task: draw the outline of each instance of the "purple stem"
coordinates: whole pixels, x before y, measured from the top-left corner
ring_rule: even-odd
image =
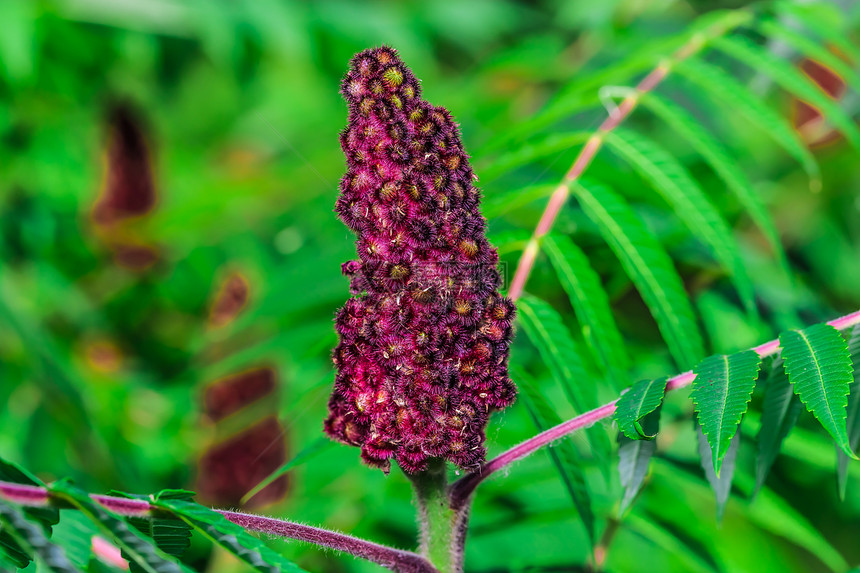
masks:
[[[469,498],[479,484],[493,473],[525,457],[556,440],[576,431],[589,427],[597,422],[611,417],[615,412],[617,399],[604,405],[561,423],[521,443],[486,463],[477,471],[467,475],[452,484],[449,493],[451,506],[456,509],[466,504]],[[688,371],[668,379],[666,392],[689,386],[696,377],[694,372]],[[838,330],[843,330],[860,323],[860,310],[828,322],[832,326]],[[762,357],[778,353],[780,345],[779,340],[775,339],[753,348]]]
[[[320,528],[277,519],[230,511],[215,510],[230,521],[248,530],[302,541],[344,552],[357,557],[365,559],[400,573],[438,573],[437,569],[427,560],[415,553],[385,546],[351,536]],[[0,498],[22,506],[38,507],[50,505],[52,501],[51,492],[42,487],[4,482],[0,481]],[[118,515],[144,517],[150,516],[153,508],[147,501],[94,494],[91,498],[110,511]]]

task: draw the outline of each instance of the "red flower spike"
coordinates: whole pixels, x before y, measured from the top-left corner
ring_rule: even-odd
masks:
[[[342,221],[358,235],[356,243],[359,260],[342,264],[354,295],[339,312],[335,322],[340,341],[332,356],[338,370],[324,431],[332,438],[361,448],[361,457],[368,465],[388,471],[392,458],[408,473],[424,471],[430,458],[442,458],[470,470],[485,461],[485,428],[491,411],[504,409],[515,400],[516,390],[506,371],[515,305],[499,293],[498,255],[485,238],[485,222],[478,209],[479,193],[456,125],[448,111],[422,100],[419,82],[391,48],[381,47],[355,55],[341,88],[349,107],[348,126],[339,138],[348,163],[335,209]]]

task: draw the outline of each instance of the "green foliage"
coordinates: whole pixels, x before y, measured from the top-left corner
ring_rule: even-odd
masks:
[[[595,517],[592,507],[591,496],[585,474],[585,470],[582,458],[570,438],[564,438],[547,450],[553,463],[560,475],[579,515],[580,520],[585,528],[591,545],[595,545]],[[521,373],[517,373],[517,380],[523,393],[530,416],[539,431],[543,431],[560,423],[562,421],[531,380]]]
[[[47,570],[59,573],[74,573],[76,569],[59,547],[51,543],[45,531],[27,519],[24,512],[0,499],[0,526],[17,544],[22,551],[29,555],[35,555],[39,563],[43,564]],[[19,562],[18,567],[24,567]]]
[[[620,333],[611,312],[610,303],[602,286],[599,275],[591,268],[586,256],[569,237],[561,235],[549,235],[543,239],[542,246],[557,273],[562,287],[568,296],[582,330],[582,335],[591,353],[595,363],[616,382],[622,380],[628,361]]]
[[[747,121],[756,125],[770,136],[800,163],[810,179],[810,187],[816,190],[821,188],[820,168],[815,158],[809,150],[792,129],[788,122],[764,103],[747,87],[722,70],[710,64],[695,60],[687,60],[678,67],[678,72],[694,83],[717,102],[725,106],[730,113],[735,112],[741,113]]]
[[[768,74],[785,89],[811,104],[822,112],[824,116],[841,132],[856,150],[860,153],[860,131],[850,117],[823,92],[819,86],[788,63],[743,37],[719,38],[715,44],[719,49],[752,67]]]
[[[852,359],[853,379],[849,387],[846,422],[848,434],[849,446],[852,452],[856,452],[860,442],[860,324],[852,329],[848,344],[848,348]],[[840,450],[838,454],[837,475],[840,498],[844,499],[848,482],[848,465],[851,458]]]
[[[622,434],[633,440],[652,440],[657,434],[646,431],[640,422],[649,414],[660,407],[665,391],[668,378],[664,378],[649,380],[641,380],[633,384],[628,391],[621,395],[616,405],[615,420]]]
[[[656,450],[657,441],[655,439],[659,431],[659,421],[661,410],[659,404],[655,409],[636,422],[636,430],[639,435],[632,439],[620,431],[618,437],[618,468],[621,486],[625,489],[619,508],[619,514],[623,515],[627,508],[629,508],[642,486],[648,469],[649,463]],[[648,439],[640,439],[642,435],[650,437]]]
[[[268,573],[274,573],[282,571],[299,573],[304,570],[271,549],[263,542],[249,533],[242,527],[229,521],[222,515],[201,505],[169,494],[156,495],[152,504],[168,511],[174,516],[181,519],[208,538],[228,551],[236,557],[252,566],[255,570]]]
[[[115,540],[126,558],[137,565],[141,571],[148,573],[171,573],[189,571],[187,567],[173,560],[142,533],[138,531],[121,518],[109,512],[91,499],[89,495],[66,481],[58,481],[50,485],[50,491],[55,495],[80,511],[96,524],[105,536]],[[170,531],[175,535],[179,528],[175,528]],[[179,536],[184,537],[184,531]]]
[[[558,314],[550,305],[534,296],[524,296],[517,302],[518,312],[517,317],[524,331],[530,338],[566,394],[572,405],[581,412],[597,405],[592,381],[593,377],[586,368],[578,348],[569,331]]]
[[[750,350],[730,355],[717,355],[709,357],[700,362],[694,369],[696,377],[692,384],[691,398],[695,405],[699,424],[703,433],[707,438],[712,454],[712,461],[715,474],[719,476],[722,463],[735,433],[747,408],[754,389],[760,366],[761,358],[755,351]]]
[[[727,355],[782,333],[860,308],[856,95],[860,14],[852,3],[784,1],[728,10],[726,3],[445,2],[361,3],[345,1],[174,2],[143,12],[136,3],[0,1],[0,354],[0,454],[21,463],[46,481],[67,475],[87,491],[197,488],[230,472],[203,469],[205,455],[265,418],[277,420],[281,437],[260,447],[285,451],[268,466],[255,453],[232,467],[255,470],[232,500],[204,499],[206,505],[258,504],[266,484],[287,481],[281,497],[262,509],[404,547],[415,544],[414,508],[406,478],[367,470],[351,448],[318,440],[331,376],[332,315],[350,294],[339,264],[354,257],[353,237],[331,213],[344,163],[336,140],[346,114],[337,90],[348,59],[361,49],[388,42],[414,67],[429,100],[448,107],[460,126],[482,194],[489,232],[510,277],[547,202],[592,134],[604,145],[590,161],[542,244],[520,306],[512,359],[548,383],[523,387],[520,403],[491,419],[486,446],[491,458],[553,424],[616,397],[631,380],[653,379],[691,368],[709,354]],[[577,570],[594,562],[592,532],[604,532],[600,548],[606,571],[747,571],[790,573],[848,569],[860,531],[856,495],[857,466],[849,459],[860,434],[856,330],[849,346],[854,377],[835,338],[786,352],[794,387],[778,361],[770,367],[762,396],[754,395],[742,423],[695,439],[689,428],[693,407],[681,389],[649,415],[627,419],[657,440],[618,439],[619,480],[593,480],[612,466],[606,428],[600,424],[512,467],[507,477],[488,480],[476,494],[466,552],[467,570]],[[237,573],[249,567],[242,554],[262,566],[369,573],[378,566],[329,555],[307,544],[240,540],[203,519],[204,506],[188,506],[200,523],[182,528],[168,508],[152,523],[93,512],[81,497],[82,511],[14,508],[80,570],[109,570],[91,551],[93,535],[145,545],[125,552],[132,560]],[[150,150],[157,198],[153,211],[107,228],[93,220],[93,206],[105,189],[109,111],[115,101],[134,109]],[[263,366],[274,368],[278,391],[216,423],[207,415],[203,397],[213,380]],[[218,327],[210,318],[227,274],[244,276],[249,295],[237,317]],[[44,569],[26,535],[21,544],[6,526],[0,533],[0,569]],[[841,444],[836,472],[843,505],[831,494],[833,463],[829,439],[812,417],[798,416],[805,402]],[[122,248],[154,247],[158,260],[146,269],[124,266]],[[637,103],[618,130],[599,131],[621,96]],[[835,97],[820,91],[809,59],[834,72]],[[734,421],[750,385],[749,375],[732,413],[706,406],[715,421]],[[632,87],[655,68],[666,75],[647,95]],[[815,384],[811,356],[836,369]],[[728,441],[707,441],[733,433],[717,479],[713,462]],[[811,105],[816,134],[801,124],[803,103]],[[714,523],[712,481],[726,526]],[[732,487],[738,499],[756,494],[755,501],[725,505]],[[16,472],[0,480],[40,484]],[[226,551],[200,537],[228,543]]]
[[[692,310],[682,284],[667,254],[622,198],[604,186],[577,184],[575,194],[586,215],[597,225],[602,236],[618,258],[625,271],[637,288],[655,319],[674,359],[682,367],[691,366],[702,353],[702,343]]]
[[[736,168],[736,162],[718,140],[681,106],[655,93],[651,93],[642,98],[643,105],[653,111],[659,118],[676,131],[698,152],[725,184],[747,211],[750,216],[763,231],[771,246],[777,254],[784,271],[788,274],[788,263],[771,215],[767,212],[751,183],[743,171]]]
[[[754,496],[763,485],[773,463],[782,447],[785,438],[795,424],[802,409],[802,404],[795,393],[784,367],[783,361],[780,357],[771,363],[766,383],[764,401],[762,407],[762,417],[760,429],[757,438],[757,451]]]
[[[693,235],[697,236],[710,247],[716,258],[729,272],[747,309],[754,314],[755,308],[751,284],[740,258],[739,250],[726,223],[688,173],[669,153],[650,140],[620,127],[606,136],[607,144],[633,166],[672,206],[676,214],[688,227]]]
[[[697,425],[696,430],[700,460],[707,480],[713,489],[716,501],[716,513],[718,521],[722,520],[731,491],[738,451],[740,444],[740,435],[733,431],[720,466],[715,465],[716,454],[713,450],[709,440],[704,433],[702,428]],[[718,467],[723,471],[714,471]]]
[[[821,423],[834,439],[838,447],[851,458],[855,457],[848,440],[846,417],[847,397],[852,379],[852,365],[846,342],[835,328],[824,324],[817,324],[802,330],[785,332],[779,336],[785,368],[797,394],[806,407]]]

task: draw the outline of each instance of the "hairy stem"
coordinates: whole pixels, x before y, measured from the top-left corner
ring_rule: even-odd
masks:
[[[453,484],[450,489],[450,503],[453,508],[461,507],[467,503],[476,487],[493,473],[525,457],[558,439],[581,429],[589,427],[598,422],[609,418],[615,413],[617,399],[611,402],[561,423],[521,443],[486,463],[478,470],[465,476]],[[666,392],[691,385],[696,376],[694,372],[688,371],[670,378],[667,383]],[[832,326],[838,330],[843,330],[860,323],[860,310],[828,322]],[[778,338],[753,348],[762,358],[778,352],[780,344]]]
[[[435,460],[426,471],[410,476],[415,490],[419,511],[420,545],[421,554],[428,560],[442,573],[460,573],[463,569],[463,545],[460,541],[461,534],[460,528],[465,526],[465,518],[468,508],[458,511],[451,508],[449,504],[446,469],[444,460]]]
[[[418,554],[381,545],[351,536],[320,528],[267,517],[231,511],[215,510],[227,519],[247,530],[306,542],[340,551],[375,563],[400,573],[438,573],[437,569],[424,558]],[[51,505],[63,505],[60,501],[54,499],[50,491],[41,487],[4,482],[0,481],[0,498],[21,506],[40,507]],[[92,499],[113,513],[124,516],[151,517],[154,509],[146,500],[122,498],[102,495],[90,495]]]
[[[655,89],[665,78],[675,65],[701,51],[711,39],[722,35],[748,21],[751,14],[742,10],[731,12],[708,28],[694,35],[683,45],[642,79],[638,84],[607,117],[582,148],[568,171],[550,198],[533,233],[522,254],[515,271],[508,294],[510,298],[515,300],[520,297],[540,249],[540,244],[543,237],[550,232],[557,216],[569,197],[572,184],[580,178],[602,146],[605,136],[626,119],[638,104],[642,96]]]

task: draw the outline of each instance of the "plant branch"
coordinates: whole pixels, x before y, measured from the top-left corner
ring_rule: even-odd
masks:
[[[617,399],[582,414],[540,433],[503,453],[486,463],[478,470],[465,476],[451,485],[450,492],[450,502],[453,509],[465,505],[478,485],[493,473],[529,455],[535,451],[571,433],[591,426],[599,421],[610,418],[615,412]],[[697,376],[693,371],[687,371],[669,379],[666,386],[666,392],[689,386]],[[828,322],[832,326],[838,330],[843,330],[860,323],[860,310]],[[780,344],[779,340],[775,339],[751,349],[763,357],[775,354],[779,351]]]
[[[712,39],[722,35],[746,22],[750,16],[748,12],[737,10],[729,14],[701,32],[695,34],[669,57],[663,61],[642,79],[610,114],[587,141],[559,185],[550,197],[538,223],[522,254],[515,271],[508,294],[511,299],[515,300],[520,297],[540,249],[541,240],[551,229],[559,212],[567,200],[573,183],[580,178],[602,146],[605,136],[629,116],[644,95],[653,90],[664,80],[674,66],[699,52]]]
[[[277,519],[238,512],[221,510],[215,510],[227,519],[247,530],[306,542],[344,552],[357,557],[365,559],[400,573],[438,573],[437,569],[421,556],[415,553],[385,546],[344,534],[320,528]],[[21,506],[38,507],[63,504],[54,500],[50,491],[41,487],[4,482],[0,481],[0,498]],[[163,512],[163,510],[152,506],[145,500],[124,498],[94,494],[89,496],[112,513],[125,516],[151,517],[154,511]]]

